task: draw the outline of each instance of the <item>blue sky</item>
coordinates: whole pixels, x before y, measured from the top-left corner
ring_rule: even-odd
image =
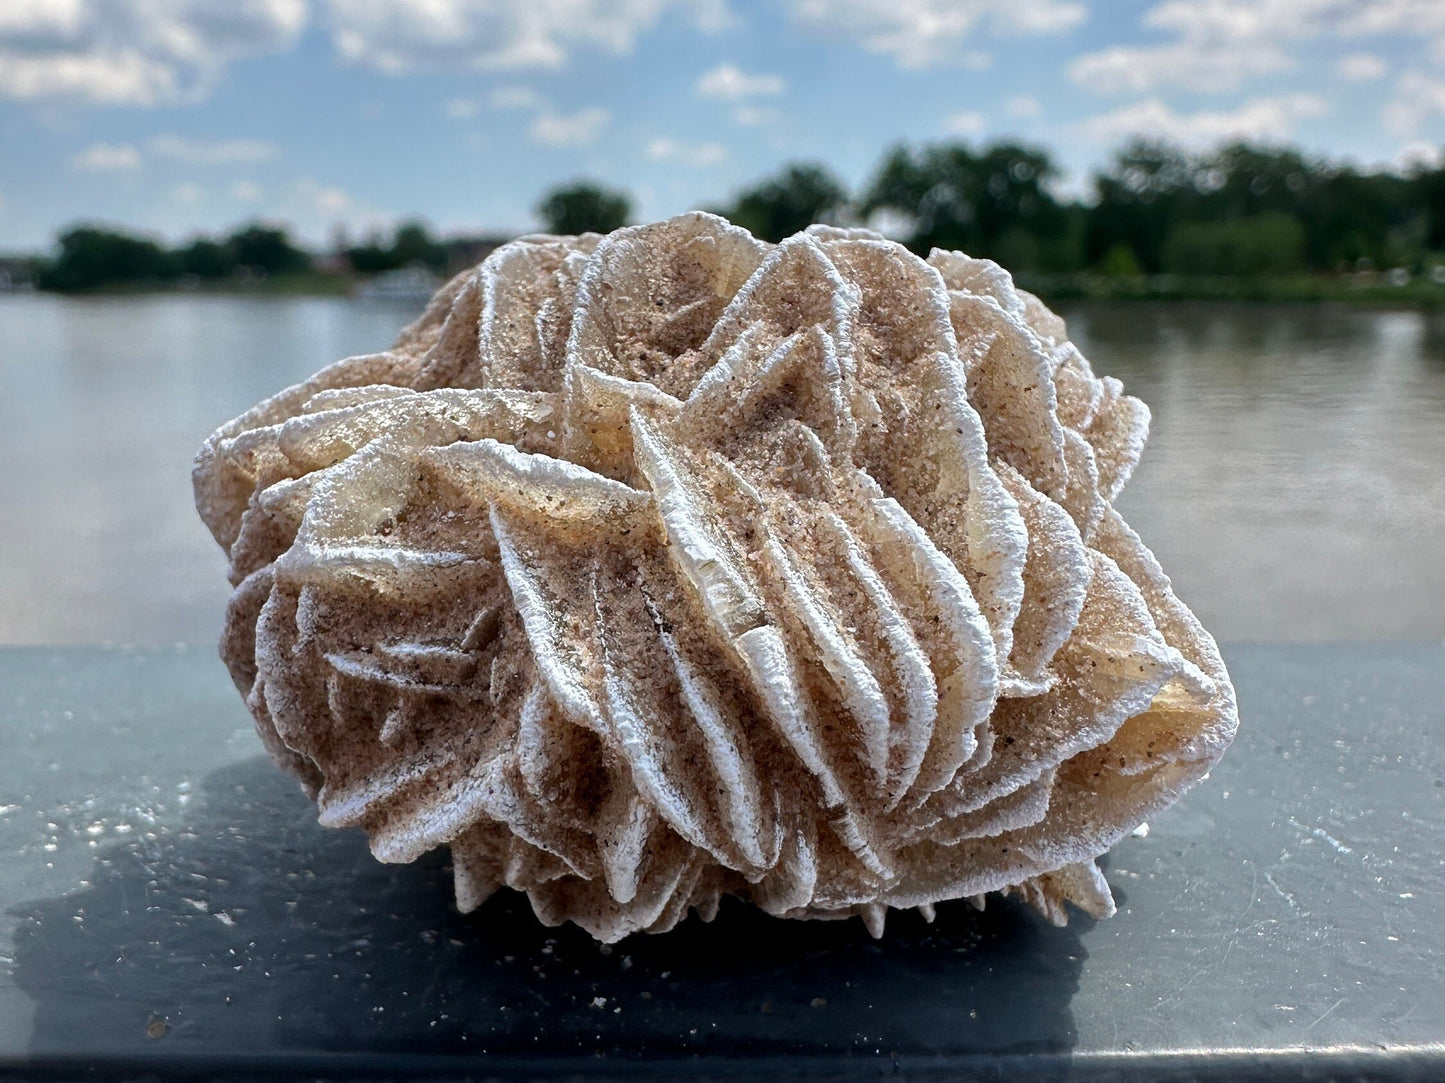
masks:
[[[1161,135],[1198,146],[1237,136],[1285,142],[1369,164],[1431,159],[1445,142],[1445,0],[418,0],[0,0],[0,250],[45,246],[61,226],[82,218],[129,224],[176,239],[257,217],[285,221],[311,241],[340,226],[355,234],[418,214],[443,231],[509,231],[533,227],[532,207],[545,187],[583,174],[629,189],[641,220],[714,203],[792,158],[823,160],[851,185],[863,184],[884,150],[900,140],[1021,138],[1051,146],[1068,172],[1065,191],[1085,191],[1090,170],[1130,133]]]

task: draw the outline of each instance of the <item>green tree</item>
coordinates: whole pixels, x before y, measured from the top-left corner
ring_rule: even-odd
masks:
[[[58,237],[58,253],[55,259],[42,268],[38,283],[41,288],[64,291],[82,291],[109,285],[152,284],[174,279],[179,272],[178,262],[173,255],[153,240],[96,226],[77,226]]]
[[[252,224],[233,233],[226,242],[234,255],[237,265],[267,275],[272,275],[305,271],[311,268],[311,256],[293,244],[284,228]]]
[[[208,238],[197,238],[177,252],[180,270],[185,274],[211,280],[223,278],[233,273],[237,265],[234,254],[229,246]]]
[[[536,206],[535,211],[542,220],[547,232],[562,235],[574,235],[588,232],[607,233],[626,225],[632,210],[630,197],[624,192],[607,188],[595,182],[583,180],[550,189]]]
[[[1126,242],[1120,241],[1112,245],[1099,261],[1097,267],[1099,273],[1112,277],[1136,277],[1143,273],[1133,249]]]
[[[738,194],[731,206],[720,213],[729,220],[767,241],[778,242],[818,222],[834,221],[848,205],[848,194],[845,188],[824,166],[814,163],[794,163],[787,166],[776,176],[760,182]]]
[[[907,244],[922,255],[933,247],[962,250],[976,256],[1013,260],[1015,269],[1056,269],[1069,258],[1062,245],[1069,235],[1067,214],[1047,187],[1059,174],[1046,150],[1002,141],[977,151],[963,144],[927,145],[914,150],[901,146],[888,153],[862,201],[860,211],[865,217],[884,210],[900,216],[912,226]]]
[[[1284,212],[1273,211],[1255,215],[1217,222],[1181,222],[1171,228],[1163,250],[1164,270],[1182,274],[1254,277],[1286,274],[1299,271],[1304,263],[1305,229],[1297,218]]]
[[[1095,266],[1114,245],[1128,245],[1145,271],[1208,267],[1221,274],[1274,274],[1307,267],[1319,271],[1339,271],[1366,259],[1380,266],[1419,265],[1428,251],[1445,242],[1445,213],[1435,213],[1425,172],[1409,177],[1386,171],[1366,172],[1306,156],[1295,148],[1235,143],[1211,152],[1189,153],[1164,143],[1135,141],[1122,148],[1095,180],[1096,201],[1088,210],[1084,257]]]
[[[1200,214],[1208,219],[1220,221],[1245,218],[1268,213],[1295,214],[1311,203],[1330,172],[1325,163],[1306,159],[1296,148],[1261,146],[1235,142],[1198,159],[1193,172],[1201,177]]]
[[[384,243],[379,234],[373,234],[365,244],[348,249],[347,255],[353,269],[361,274],[374,274],[419,263],[439,273],[444,271],[448,260],[446,246],[435,239],[421,220],[412,220],[402,223],[394,230],[389,244]]]
[[[1440,150],[1435,168],[1416,168],[1411,179],[1412,202],[1421,207],[1426,217],[1427,224],[1426,243],[1430,250],[1437,253],[1445,253],[1445,145]]]
[[[1159,272],[1163,265],[1163,241],[1171,224],[1196,216],[1199,199],[1199,164],[1179,149],[1162,142],[1134,140],[1116,152],[1109,167],[1094,177],[1095,200],[1088,213],[1082,257],[1089,266],[1099,265],[1109,251],[1121,245],[1129,249],[1144,272]]]
[[[1225,147],[1203,159],[1201,167],[1214,183],[1201,197],[1200,220],[1223,223],[1253,219],[1261,215],[1289,215],[1303,230],[1302,250],[1296,253],[1307,265],[1320,270],[1332,270],[1361,258],[1382,259],[1386,237],[1403,224],[1399,211],[1406,195],[1401,179],[1385,174],[1362,175],[1349,166],[1335,166],[1322,160],[1305,158],[1296,148],[1258,146],[1240,143]],[[1250,252],[1250,239],[1240,236],[1236,248],[1241,254]],[[1248,262],[1258,264],[1263,256],[1240,255]]]
[[[373,231],[364,243],[347,249],[347,257],[353,270],[361,274],[375,274],[395,269],[401,265],[397,260],[394,247],[384,241],[379,231]]]
[[[393,257],[400,266],[420,264],[439,272],[445,270],[447,259],[445,246],[435,240],[424,223],[417,219],[400,224],[394,231],[392,245]]]

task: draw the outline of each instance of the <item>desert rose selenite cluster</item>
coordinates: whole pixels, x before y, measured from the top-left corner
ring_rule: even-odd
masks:
[[[448,284],[388,352],[342,360],[221,427],[201,449],[194,476],[198,509],[229,557],[233,585],[221,651],[273,758],[300,778],[327,826],[362,826],[381,861],[407,861],[449,844],[459,906],[470,910],[503,884],[526,892],[543,922],[574,921],[602,940],[671,928],[693,908],[710,917],[726,892],[785,917],[860,917],[878,934],[888,909],[1011,890],[1062,924],[1066,901],[1104,917],[1114,904],[1093,859],[1200,778],[1225,749],[1237,725],[1233,690],[1215,645],[1112,504],[1140,455],[1149,415],[1114,379],[1096,377],[1053,314],[993,263],[937,250],[926,261],[870,232],[818,226],[775,246],[703,213],[606,235],[523,237]]]

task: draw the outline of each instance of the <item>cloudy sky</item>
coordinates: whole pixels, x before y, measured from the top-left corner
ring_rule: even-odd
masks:
[[[420,213],[442,231],[530,228],[537,194],[554,183],[586,174],[632,190],[641,219],[714,202],[792,158],[818,158],[852,184],[863,183],[882,152],[895,142],[1016,136],[1051,146],[1069,172],[1068,191],[1084,190],[1090,168],[1131,132],[1205,145],[1233,136],[1283,141],[1368,163],[1410,161],[1445,145],[1445,0],[0,0],[0,250],[47,245],[58,227],[82,217],[127,224],[177,238],[255,217],[285,220],[310,239],[325,238],[337,224],[358,231]]]

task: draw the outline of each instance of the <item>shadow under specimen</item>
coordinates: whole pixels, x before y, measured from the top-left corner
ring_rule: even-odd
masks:
[[[16,934],[15,982],[36,1001],[31,1056],[138,1058],[371,1055],[609,1058],[952,1055],[974,1053],[1067,1053],[1076,1038],[1070,1007],[1085,957],[1078,934],[1092,923],[1076,914],[1074,929],[1053,929],[1009,901],[992,898],[983,914],[960,902],[941,906],[932,926],[915,913],[892,913],[884,939],[873,941],[858,922],[787,922],[729,900],[711,925],[693,917],[668,935],[636,935],[609,949],[572,926],[550,929],[538,924],[524,898],[504,890],[471,916],[457,914],[444,852],[409,866],[385,866],[372,859],[359,833],[320,829],[308,801],[270,763],[259,757],[212,773],[187,824],[152,841],[129,841],[100,850],[89,887],[24,906]]]

